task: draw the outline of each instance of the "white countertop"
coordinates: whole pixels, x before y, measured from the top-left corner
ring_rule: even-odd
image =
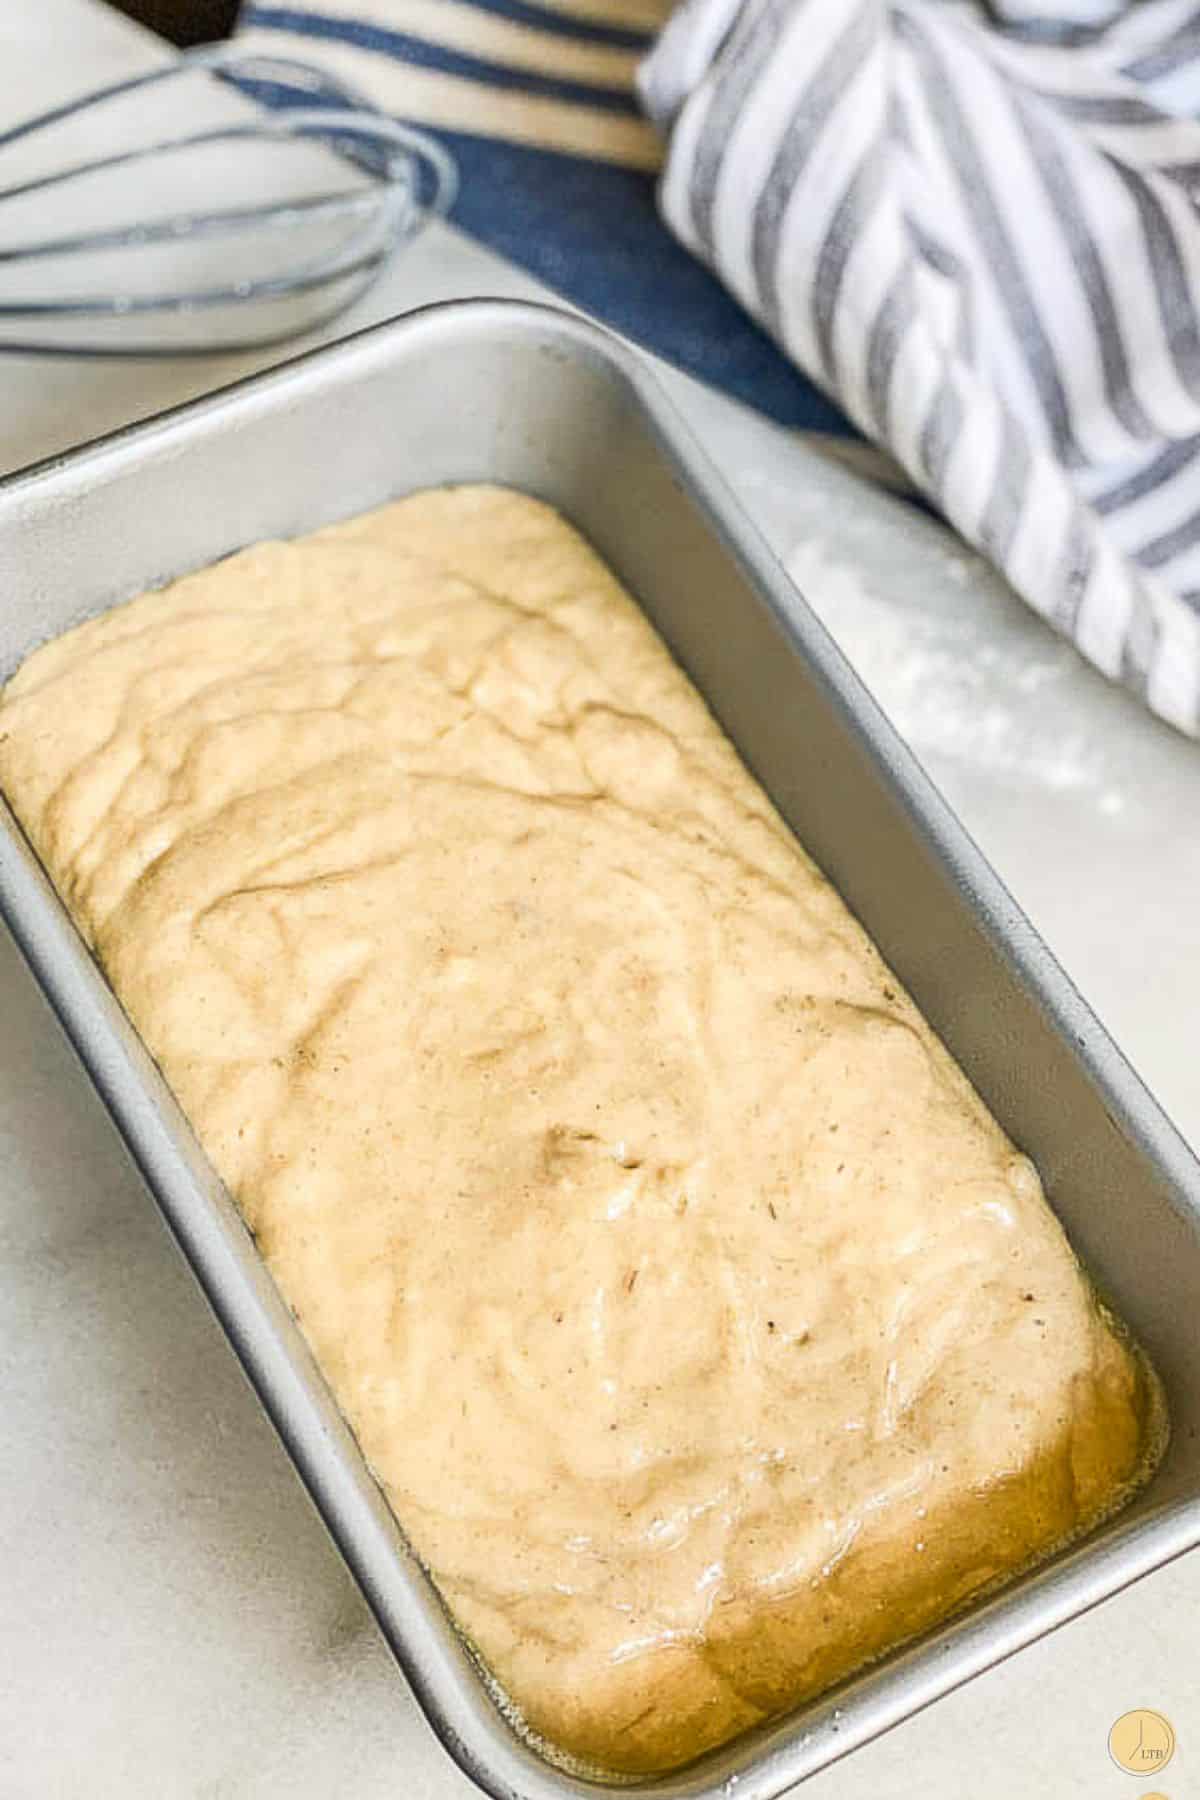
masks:
[[[0,933],[0,1800],[332,1800],[449,1800],[475,1793],[433,1739],[98,1103],[5,933]],[[782,432],[677,376],[670,385],[729,478],[1075,980],[1185,1132],[1200,1143],[1198,907],[1200,754],[1091,674],[933,524],[873,491]],[[1179,1800],[1200,1784],[1200,1556],[1193,1555],[1137,1585],[811,1781],[805,1800],[958,1800],[1100,1800],[1140,1791],[1106,1756],[1106,1733],[1118,1713],[1142,1704],[1166,1713],[1180,1741],[1161,1790]],[[0,468],[12,468],[229,379],[250,361],[126,367],[0,359]],[[40,0],[36,8],[9,4],[0,20],[0,122],[137,67],[156,53],[149,40],[90,0]],[[538,292],[517,272],[444,227],[407,254],[339,330],[453,294]]]

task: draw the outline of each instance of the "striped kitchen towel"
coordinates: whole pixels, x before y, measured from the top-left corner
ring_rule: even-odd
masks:
[[[239,45],[250,51],[293,55],[324,66],[381,108],[434,132],[454,155],[462,178],[453,223],[637,342],[790,427],[798,428],[874,474],[896,481],[895,466],[874,454],[837,408],[729,295],[719,280],[679,245],[656,212],[655,191],[663,144],[635,97],[635,74],[669,12],[671,0],[287,0],[246,0],[240,15]]]
[[[1200,55],[1200,5],[1184,0],[684,0],[641,69],[641,96],[669,142],[659,201],[670,227],[869,436],[887,447],[960,532],[1002,569],[1019,592],[1107,675],[1125,680],[1166,721],[1200,734]]]

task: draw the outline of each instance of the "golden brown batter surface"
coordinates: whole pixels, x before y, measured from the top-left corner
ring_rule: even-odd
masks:
[[[264,544],[76,630],[32,656],[0,699],[0,782],[251,1226],[392,1503],[453,1611],[533,1729],[584,1758],[628,1771],[677,1763],[831,1681],[1103,1512],[1143,1459],[1146,1399],[1139,1368],[1097,1310],[1030,1165],[1013,1150],[834,893],[798,847],[640,613],[584,543],[546,507],[492,488],[425,493],[293,544]]]

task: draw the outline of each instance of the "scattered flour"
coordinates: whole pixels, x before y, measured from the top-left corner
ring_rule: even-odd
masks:
[[[884,597],[863,574],[837,559],[819,539],[797,543],[786,557],[789,573],[910,746],[923,760],[969,766],[1009,782],[1054,792],[1086,794],[1101,812],[1113,816],[1126,808],[1120,774],[1095,725],[1088,729],[1068,722],[1080,712],[1063,690],[1079,679],[1079,658],[1073,648],[1031,619],[1016,630],[1005,620],[985,639],[968,591],[986,565],[966,552],[948,550],[943,557],[946,584],[956,590],[953,606],[915,605]]]

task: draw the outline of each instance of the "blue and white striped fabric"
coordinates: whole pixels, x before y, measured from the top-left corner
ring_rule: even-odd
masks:
[[[287,5],[248,2],[242,7],[239,43],[247,49],[300,56],[342,77],[384,110],[434,131],[454,154],[463,178],[453,223],[620,331],[773,418],[829,441],[843,453],[895,481],[834,404],[784,355],[706,268],[679,246],[656,211],[655,189],[663,145],[636,98],[635,75],[668,11],[670,0],[297,0]]]
[[[674,231],[869,435],[887,447],[960,532],[998,565],[1027,600],[1108,675],[1124,680],[1161,716],[1191,734],[1200,731],[1200,215],[1200,11],[1195,0],[1143,0],[1123,8],[1104,0],[992,0],[685,0],[642,71],[642,96],[669,140],[660,204]]]
[[[775,418],[869,461],[872,438],[1045,617],[1108,675],[1125,680],[1162,716],[1191,734],[1200,731],[1200,218],[1200,0],[687,0],[671,18],[664,0],[253,0],[242,9],[244,44],[324,62],[383,108],[437,131],[456,156],[464,179],[454,222],[621,331]]]

